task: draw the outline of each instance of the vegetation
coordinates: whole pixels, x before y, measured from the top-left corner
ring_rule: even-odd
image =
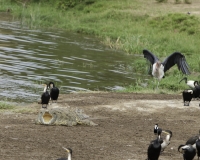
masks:
[[[169,0],[164,3],[159,3],[154,0],[145,1],[147,0],[123,0],[125,1],[117,0],[34,0],[0,0],[0,10],[2,11],[11,10],[14,17],[20,20],[22,25],[27,25],[31,28],[65,29],[65,30],[94,35],[100,38],[104,44],[109,46],[114,49],[122,50],[129,54],[141,55],[142,51],[144,48],[148,49],[159,57],[164,58],[175,51],[179,51],[185,55],[190,67],[192,73],[189,78],[197,80],[199,79],[200,62],[199,50],[200,52],[200,18],[198,4],[198,0],[193,0],[191,4],[186,3],[192,1],[186,0],[182,4],[178,4],[173,0]],[[167,72],[166,78],[161,81],[160,88],[167,88],[174,91],[185,88],[185,84],[179,85],[178,82],[183,76],[175,67]],[[133,65],[134,71],[143,74],[146,72],[146,60],[143,59],[138,61],[133,61]],[[144,88],[134,84],[126,89],[137,91],[144,90]],[[152,88],[154,83],[148,82],[148,88]],[[189,11],[185,11],[187,7]],[[187,14],[190,10],[191,14]],[[142,81],[138,79],[137,82]]]

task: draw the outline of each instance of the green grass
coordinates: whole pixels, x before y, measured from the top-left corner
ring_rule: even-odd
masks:
[[[15,108],[15,106],[11,104],[4,102],[0,102],[0,110],[10,110]]]
[[[175,4],[175,1],[169,0],[165,3],[159,3],[154,0],[123,0],[125,1],[117,0],[101,0],[78,4],[73,8],[69,8],[65,9],[56,7],[50,3],[34,3],[30,4],[25,7],[19,4],[14,3],[10,3],[6,0],[0,0],[0,10],[4,11],[10,8],[15,18],[20,20],[22,25],[28,25],[31,29],[40,28],[46,28],[55,30],[60,29],[97,36],[106,45],[114,49],[122,50],[129,54],[142,55],[142,50],[147,49],[154,53],[163,60],[167,56],[173,52],[178,51],[184,54],[191,69],[192,74],[191,74],[188,79],[199,80],[200,62],[200,58],[199,54],[200,48],[200,11],[199,0],[193,0],[191,5],[183,3],[179,4]],[[175,67],[167,72],[166,78],[161,81],[160,86],[163,90],[167,88],[173,91],[177,91],[186,87],[183,83],[180,85],[176,83],[184,76],[178,71],[176,67]],[[145,58],[137,61],[133,61],[132,67],[135,73],[147,74],[146,63]],[[133,91],[149,90],[153,87],[151,83],[152,79],[150,77],[149,85],[145,88],[136,85],[128,86],[126,91],[132,90]],[[186,14],[190,11],[191,15]],[[141,81],[137,79],[136,81]]]

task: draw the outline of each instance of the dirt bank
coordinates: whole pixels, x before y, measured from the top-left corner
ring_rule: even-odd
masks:
[[[73,148],[73,160],[96,160],[100,159],[109,160],[145,160],[147,149],[150,141],[154,139],[153,128],[155,123],[158,123],[161,128],[170,130],[174,133],[169,147],[160,155],[160,160],[182,160],[182,155],[177,152],[177,148],[180,144],[184,144],[189,137],[198,133],[200,119],[200,115],[199,101],[195,100],[192,101],[190,107],[183,106],[181,95],[150,94],[120,93],[72,93],[74,94],[61,95],[57,104],[52,105],[49,107],[61,106],[77,108],[83,109],[85,113],[91,117],[95,123],[100,124],[94,127],[82,126],[64,127],[66,126],[51,126],[35,125],[34,122],[38,112],[20,114],[8,111],[1,113],[0,122],[0,146],[1,150],[0,157],[1,160],[25,160],[29,159],[40,160],[54,160],[60,157],[67,155],[61,146]],[[27,107],[35,108],[39,110],[41,106],[36,103],[32,104],[28,104]]]

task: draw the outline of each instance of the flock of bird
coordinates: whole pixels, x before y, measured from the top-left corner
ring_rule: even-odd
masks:
[[[157,135],[156,139],[151,141],[147,150],[147,159],[145,160],[158,160],[158,159],[160,155],[169,144],[170,144],[172,136],[172,132],[169,130],[163,130],[157,126],[159,125],[157,123],[154,128],[154,134]],[[182,153],[183,155],[183,160],[193,160],[196,154],[197,154],[198,160],[199,160],[200,156],[200,131],[199,129],[199,134],[191,137],[188,139],[184,145],[183,144],[178,147],[178,152]],[[163,139],[161,136],[162,133],[165,133],[166,135],[167,136]]]
[[[190,74],[189,67],[184,55],[179,52],[175,52],[170,55],[162,62],[152,53],[149,51],[145,49],[143,51],[144,58],[145,58],[150,62],[149,69],[149,75],[150,73],[152,74],[154,78],[158,80],[157,87],[157,89],[162,78],[164,78],[165,74],[165,72],[175,65],[177,65],[179,70],[181,70],[183,74],[187,74],[186,75]],[[195,81],[191,80],[187,81],[187,77],[184,77],[179,83],[184,80],[185,80],[185,82],[190,88],[183,91],[182,94],[183,98],[184,106],[189,106],[190,102],[192,99],[193,98],[200,98],[200,86],[198,81]],[[199,105],[200,107],[200,104]]]
[[[56,103],[59,95],[59,89],[55,86],[54,82],[49,82],[49,84],[43,84],[44,86],[44,90],[41,96],[41,100],[42,108],[47,108],[47,104],[48,105],[50,100],[51,100],[53,104],[54,100]],[[50,89],[50,93],[49,93],[47,89]]]
[[[168,56],[162,63],[154,54],[147,50],[143,50],[143,54],[146,59],[150,62],[149,71],[158,81],[157,84],[157,89],[161,80],[165,76],[165,72],[175,65],[176,63],[177,65],[179,70],[181,70],[183,74],[190,74],[189,67],[187,63],[184,55],[179,52],[175,52]],[[158,159],[160,155],[170,143],[170,141],[172,137],[172,132],[169,130],[163,130],[157,126],[159,125],[157,123],[154,128],[154,134],[158,136],[157,137],[156,139],[151,141],[148,148],[147,153],[147,160],[158,160]],[[193,160],[197,152],[197,154],[198,160],[199,160],[200,154],[200,129],[199,131],[199,135],[194,136],[188,139],[188,140],[185,144],[178,147],[178,151],[183,154],[183,159],[186,160]],[[182,92],[184,104],[185,105],[189,106],[189,104],[192,98],[199,98],[200,96],[200,89],[199,82],[190,80],[188,82],[186,77],[184,77],[179,83],[184,80],[186,84],[191,88],[186,90]],[[59,90],[55,85],[53,82],[49,82],[49,84],[44,84],[44,91],[41,97],[41,100],[42,108],[47,108],[47,104],[48,106],[50,99],[53,103],[54,100],[56,103],[59,95]],[[71,160],[72,152],[73,151],[69,148],[62,148],[68,153],[68,157],[66,158],[60,158],[56,160]],[[166,137],[164,139],[160,137],[162,133],[166,133]],[[49,94],[48,89],[50,89],[50,93]]]

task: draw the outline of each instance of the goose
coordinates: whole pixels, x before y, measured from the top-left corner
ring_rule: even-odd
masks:
[[[59,94],[59,90],[55,85],[53,82],[49,82],[48,88],[49,86],[50,90],[50,95],[52,102],[55,101],[57,101]]]
[[[47,108],[48,102],[49,104],[50,96],[50,95],[48,91],[47,90],[47,84],[43,84],[44,86],[44,91],[41,96],[41,100],[42,108]]]
[[[63,147],[63,148],[66,152],[67,150],[68,156],[67,158],[63,157],[56,160],[71,160],[72,154],[72,149],[71,148],[67,148]]]
[[[175,65],[176,63],[177,65],[179,70],[181,70],[183,74],[190,74],[189,67],[187,63],[184,55],[179,52],[175,52],[170,55],[162,62],[152,53],[149,51],[145,49],[143,51],[144,58],[145,58],[150,62],[150,66],[149,71],[152,70],[152,74],[154,78],[158,80],[157,87],[158,89],[159,83],[164,76],[165,72]]]

